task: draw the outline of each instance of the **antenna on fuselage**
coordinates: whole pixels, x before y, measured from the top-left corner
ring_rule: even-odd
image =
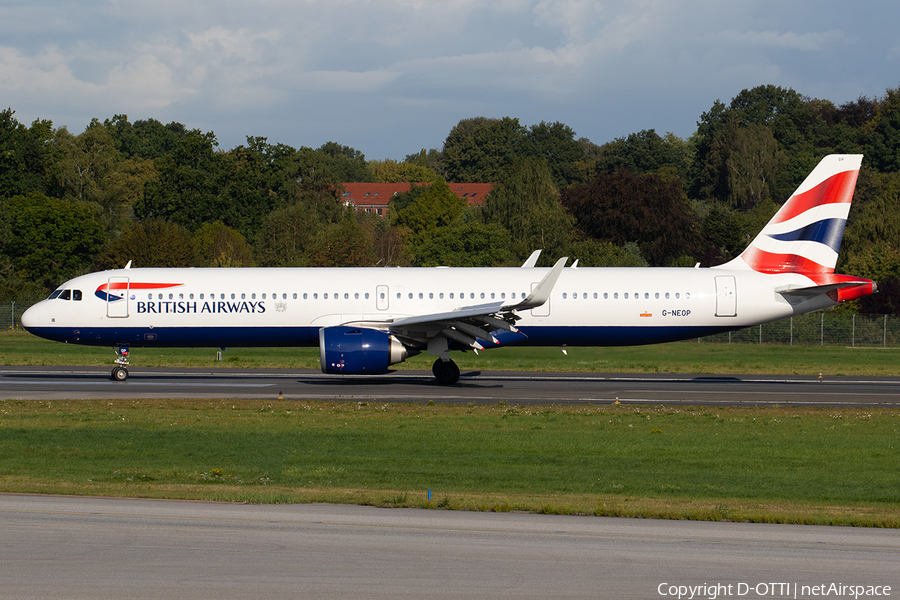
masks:
[[[131,268],[132,262],[130,259],[124,268],[126,270]]]

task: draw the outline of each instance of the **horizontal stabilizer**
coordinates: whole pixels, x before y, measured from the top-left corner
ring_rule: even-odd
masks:
[[[826,295],[833,301],[838,303],[869,295],[877,291],[877,286],[873,281],[862,279],[850,280],[815,286],[799,287],[792,285],[778,287],[775,291],[791,300],[792,298],[805,301],[818,296]]]

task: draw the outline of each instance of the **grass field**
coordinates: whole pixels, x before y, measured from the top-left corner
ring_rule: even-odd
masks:
[[[897,461],[900,411],[890,409],[734,408],[688,408],[604,406],[562,407],[407,405],[173,399],[53,402],[0,400],[0,491],[130,496],[257,502],[339,502],[395,506],[651,517],[900,527],[900,468]],[[898,355],[892,350],[687,343],[636,348],[570,349],[567,357],[556,349],[511,349],[455,356],[463,370],[520,370],[553,371],[896,375]],[[215,350],[155,350],[134,348],[131,362],[143,366],[213,366],[318,368],[316,349],[239,349],[226,352],[224,363],[215,362]],[[0,335],[0,363],[8,365],[110,365],[111,349],[63,345],[16,333]],[[401,367],[428,369],[431,359],[418,357]]]
[[[396,506],[677,518],[883,526],[900,527],[900,472],[896,461],[900,411],[884,410],[784,408],[772,409],[631,407],[619,406],[552,407],[419,405],[186,400],[51,401],[0,401],[0,491],[154,497],[257,502],[342,502]]]

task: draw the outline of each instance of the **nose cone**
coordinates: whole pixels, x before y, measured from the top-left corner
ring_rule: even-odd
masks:
[[[40,313],[43,312],[43,306],[46,301],[42,301],[25,310],[21,318],[21,324],[23,328],[30,332],[34,333],[33,329],[40,325]]]

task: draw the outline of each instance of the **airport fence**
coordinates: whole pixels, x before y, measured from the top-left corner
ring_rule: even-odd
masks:
[[[900,347],[900,317],[891,315],[868,316],[820,311],[814,313],[741,329],[730,332],[690,340],[688,343],[801,345],[887,347]],[[31,303],[12,302],[0,303],[0,331],[18,331],[21,326],[21,316]]]
[[[826,311],[817,312],[693,340],[693,343],[742,343],[783,345],[869,347],[900,347],[900,317],[892,315],[866,315],[838,313]]]
[[[12,301],[0,303],[0,331],[17,331],[21,326],[21,317],[27,308],[31,306],[31,303],[23,303]]]

